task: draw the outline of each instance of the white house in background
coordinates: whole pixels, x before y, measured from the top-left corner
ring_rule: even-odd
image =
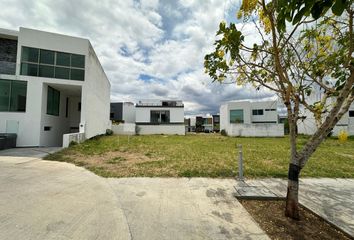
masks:
[[[114,102],[110,103],[110,119],[113,121],[125,123],[135,123],[135,104],[131,102]]]
[[[75,133],[82,138],[90,138],[96,135],[105,133],[106,129],[110,127],[109,115],[110,111],[110,84],[100,63],[88,39],[68,36],[20,27],[19,31],[0,29],[0,133],[17,133],[17,146],[63,146],[63,134]],[[68,134],[64,144],[68,144]]]
[[[284,124],[278,122],[277,101],[263,101],[259,102],[243,101],[231,101],[224,104],[220,106],[220,130],[225,130],[229,136],[263,137],[267,136],[274,137],[284,136]]]
[[[136,105],[136,122],[137,134],[172,134],[185,135],[184,114],[184,105],[182,101],[166,100],[147,100],[145,101],[139,101]]]
[[[354,136],[354,102],[350,107],[349,111],[345,114],[335,126],[332,131],[332,135],[337,137],[341,130],[343,130],[349,134],[350,136]],[[311,135],[315,133],[317,129],[316,122],[314,117],[312,113],[307,110],[304,110],[302,116],[304,116],[302,120],[299,120],[298,125],[298,133],[300,134]]]

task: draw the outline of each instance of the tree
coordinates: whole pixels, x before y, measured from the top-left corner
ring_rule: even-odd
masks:
[[[302,1],[310,3],[306,11],[302,11],[301,1],[269,1],[243,0],[240,10],[237,15],[244,20],[244,24],[252,24],[258,33],[261,42],[250,45],[241,31],[237,29],[235,24],[231,23],[227,26],[225,22],[221,22],[217,33],[218,39],[215,43],[215,51],[206,55],[204,64],[206,71],[214,81],[224,83],[229,80],[240,85],[251,84],[257,89],[266,88],[275,92],[283,102],[287,110],[291,154],[288,175],[288,185],[285,215],[294,219],[299,219],[298,200],[299,174],[317,148],[330,133],[335,125],[348,110],[354,99],[353,20],[353,10],[351,4],[345,3],[342,16],[335,16],[327,13],[328,9],[335,6],[339,0],[331,0],[331,4],[321,8],[315,18],[309,16],[316,3],[325,1]],[[311,113],[316,118],[317,130],[302,148],[298,145],[296,129],[304,111]],[[320,100],[313,102],[308,98],[318,91],[322,92]],[[292,26],[286,27],[284,23],[285,19],[294,22]],[[285,8],[288,12],[278,12]]]

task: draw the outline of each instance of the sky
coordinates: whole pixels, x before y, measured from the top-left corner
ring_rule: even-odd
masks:
[[[238,86],[234,84],[227,84],[213,83],[211,79],[204,71],[203,64],[205,55],[213,51],[213,44],[216,38],[215,34],[221,21],[241,23],[234,17],[240,5],[240,0],[71,0],[37,0],[33,1],[23,0],[0,0],[0,28],[16,30],[21,26],[46,31],[86,38],[90,40],[111,84],[111,102],[126,101],[135,102],[146,99],[175,99],[184,101],[186,115],[207,114],[214,114],[219,112],[219,108],[222,103],[232,100],[249,99],[260,100],[264,98],[269,98],[274,94],[266,91],[257,91],[250,86]],[[246,33],[252,37],[255,29],[249,28]]]

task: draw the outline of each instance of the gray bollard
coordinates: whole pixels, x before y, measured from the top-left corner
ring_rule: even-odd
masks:
[[[242,145],[237,145],[237,146],[239,150],[238,168],[239,172],[239,180],[242,181],[244,180],[243,175],[243,158],[242,149]]]

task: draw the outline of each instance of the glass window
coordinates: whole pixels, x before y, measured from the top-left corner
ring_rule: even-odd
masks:
[[[22,47],[22,61],[38,63],[39,51],[40,50],[36,48]]]
[[[252,109],[252,114],[255,115],[264,115],[263,109],[254,109],[253,111]]]
[[[12,82],[5,80],[0,80],[0,111],[7,111],[9,110],[10,92],[10,83]]]
[[[70,70],[69,68],[57,67],[55,69],[55,78],[66,79],[70,79]]]
[[[47,98],[47,113],[48,115],[52,115],[59,116],[60,98],[60,92],[49,86],[48,85]]]
[[[27,86],[27,82],[23,81],[0,80],[0,111],[20,112],[24,112],[26,109],[26,102]]]
[[[36,64],[22,63],[21,66],[21,75],[34,76],[38,76],[38,65]]]
[[[40,63],[48,64],[53,65],[54,65],[54,53],[53,51],[45,50],[40,50]]]
[[[11,88],[10,107],[10,111],[15,112],[25,112],[26,108],[26,102],[27,86],[27,82],[19,81],[12,81]]]
[[[72,54],[71,57],[71,66],[73,67],[84,68],[85,66],[85,56],[83,55]]]
[[[70,66],[70,54],[68,53],[57,52],[56,59],[56,65],[65,66]]]
[[[161,121],[159,122],[164,123],[169,123],[170,121],[170,112],[168,111],[161,111]]]
[[[349,117],[354,117],[354,110],[350,110],[349,113]]]
[[[54,77],[54,66],[40,65],[39,68],[39,76],[43,77],[47,77],[52,78]]]
[[[160,113],[161,112],[152,110],[151,113],[150,120],[151,118],[150,122],[153,123],[159,123]]]
[[[84,70],[78,69],[71,69],[71,75],[70,79],[74,80],[78,80],[83,81],[84,79]]]
[[[230,110],[230,123],[244,123],[243,111],[242,109],[240,110]]]

